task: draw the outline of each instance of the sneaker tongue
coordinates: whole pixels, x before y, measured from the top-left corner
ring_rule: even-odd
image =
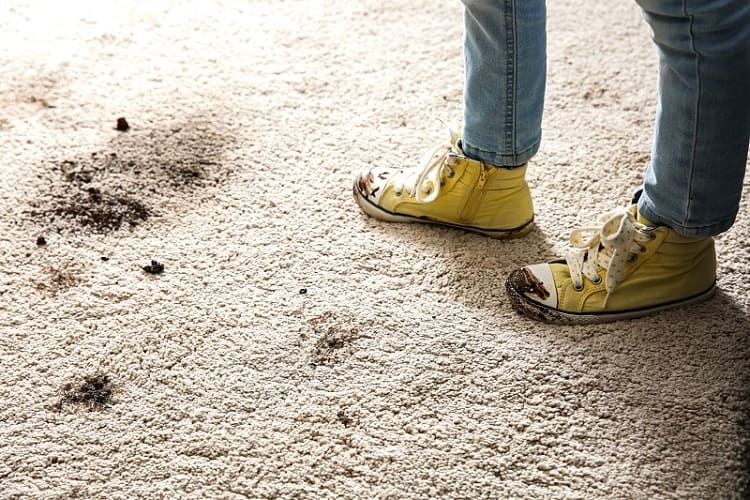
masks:
[[[639,212],[636,209],[636,221],[641,224],[648,227],[655,227],[656,225],[645,217]]]

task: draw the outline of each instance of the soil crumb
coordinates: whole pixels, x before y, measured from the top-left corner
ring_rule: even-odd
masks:
[[[337,419],[343,426],[348,428],[349,427],[354,423],[353,419],[342,409],[337,414]]]
[[[164,265],[156,260],[151,260],[151,263],[143,267],[144,271],[149,274],[162,274],[164,271]]]
[[[77,384],[71,383],[67,383],[62,386],[59,399],[55,406],[58,411],[62,410],[64,406],[75,405],[82,406],[86,408],[90,411],[105,409],[111,405],[113,388],[111,380],[109,376],[105,374],[97,374],[85,377],[83,381]]]
[[[39,246],[46,246],[47,242],[45,238],[42,236],[38,236],[36,240],[36,245]]]
[[[116,126],[116,130],[124,132],[128,131],[130,128],[130,126],[125,117],[121,117],[117,119]]]

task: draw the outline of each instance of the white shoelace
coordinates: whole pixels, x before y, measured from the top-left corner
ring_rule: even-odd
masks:
[[[438,197],[444,177],[451,177],[455,174],[453,168],[463,156],[458,143],[461,137],[458,131],[450,129],[450,140],[448,144],[442,143],[437,145],[423,156],[418,167],[403,170],[394,176],[394,189],[398,196],[405,190],[420,203],[430,203]]]
[[[579,228],[571,232],[570,243],[574,248],[566,257],[574,287],[583,290],[583,275],[595,284],[599,284],[601,279],[597,272],[600,267],[605,270],[605,287],[607,291],[607,299],[622,281],[626,262],[634,259],[646,249],[640,244],[651,240],[655,237],[648,227],[638,223],[630,209],[622,207],[599,218],[600,226]]]

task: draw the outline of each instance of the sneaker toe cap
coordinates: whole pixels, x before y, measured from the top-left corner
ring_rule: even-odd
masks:
[[[389,179],[394,172],[392,169],[381,167],[367,167],[362,169],[356,174],[354,184],[355,188],[361,196],[367,198],[377,204],[381,197],[385,187]]]
[[[517,293],[526,299],[553,308],[558,308],[558,297],[553,274],[550,265],[545,263],[526,266],[513,272],[509,278],[509,285]]]

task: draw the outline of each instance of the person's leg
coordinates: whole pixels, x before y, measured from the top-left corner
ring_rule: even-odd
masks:
[[[738,208],[750,139],[750,2],[746,0],[639,0],[659,51],[659,103],[653,155],[638,206],[608,214],[595,231],[575,230],[570,237],[574,248],[563,261],[530,265],[513,272],[505,284],[513,307],[534,318],[557,323],[593,323],[634,317],[709,298],[714,290],[716,265],[713,235],[728,229],[733,223]]]
[[[468,156],[496,166],[517,166],[525,163],[539,150],[546,75],[546,0],[463,0],[465,7],[464,21],[465,25],[464,50],[465,66],[464,111],[462,149]]]
[[[668,226],[683,235],[710,236],[727,230],[735,220],[741,194],[750,138],[750,0],[637,0],[652,31],[659,55],[659,98],[651,163],[647,169],[643,193],[638,204],[639,212],[654,223]]]
[[[545,83],[546,52],[545,43],[545,0],[463,0],[465,7],[465,105],[463,130],[452,135],[450,143],[440,145],[426,154],[421,165],[398,170],[386,167],[366,167],[356,175],[353,190],[355,199],[364,212],[378,219],[397,222],[429,222],[465,229],[496,238],[516,237],[525,234],[532,228],[533,208],[529,189],[525,180],[526,162],[537,152],[541,136],[541,122]]]

